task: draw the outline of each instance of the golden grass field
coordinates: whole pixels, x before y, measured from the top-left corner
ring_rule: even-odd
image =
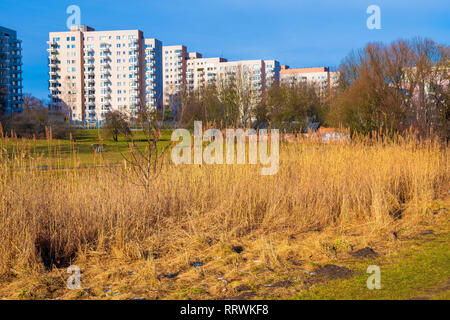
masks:
[[[14,142],[5,138],[0,145],[0,298],[23,299],[126,299],[137,297],[152,299],[198,299],[231,298],[252,289],[258,298],[288,298],[306,287],[302,277],[322,263],[345,260],[353,250],[369,247],[384,255],[397,251],[401,239],[408,239],[429,228],[446,229],[437,219],[443,215],[432,214],[448,203],[449,185],[448,148],[437,142],[398,137],[392,142],[356,138],[350,143],[322,143],[303,140],[280,145],[280,168],[275,176],[261,176],[258,165],[193,165],[175,166],[168,160],[147,188],[143,186],[130,165],[108,168],[82,168],[39,170],[33,165],[43,161],[23,144],[12,153],[6,152],[6,144]],[[67,277],[66,267],[71,264],[82,269],[82,290],[68,290],[65,285]],[[265,291],[264,284],[294,278],[298,280],[294,284]],[[79,162],[75,151],[72,158],[63,160],[75,164]],[[241,246],[243,251],[237,254],[232,246]],[[248,290],[235,289],[246,285]],[[166,274],[177,274],[167,279]],[[56,150],[51,157],[58,157]]]

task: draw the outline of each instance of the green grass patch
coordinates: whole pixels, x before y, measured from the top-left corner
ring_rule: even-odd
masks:
[[[9,155],[21,153],[24,150],[26,156],[37,160],[37,165],[46,165],[50,164],[66,167],[70,167],[73,163],[74,157],[84,166],[99,164],[99,162],[113,164],[122,162],[124,158],[121,154],[129,155],[129,148],[131,140],[122,136],[115,142],[112,138],[108,138],[103,129],[85,129],[83,130],[75,130],[72,135],[73,141],[66,139],[41,140],[37,139],[0,139],[0,148],[3,148]],[[139,148],[144,150],[148,145],[144,132],[140,131],[133,131],[132,139]],[[162,136],[157,145],[158,151],[161,151],[170,143],[171,133],[170,129],[162,132]],[[101,143],[104,151],[99,154],[96,150]]]
[[[448,299],[450,295],[448,288],[450,277],[450,237],[448,233],[423,242],[412,242],[408,249],[403,249],[395,254],[373,260],[356,261],[346,266],[356,270],[360,273],[348,280],[336,280],[330,281],[325,285],[316,287],[299,292],[294,298],[299,299],[305,299],[338,300],[355,299],[368,300],[372,299],[401,300],[418,298],[423,299]],[[369,276],[366,272],[368,265],[379,265],[381,270],[381,289],[368,290],[366,282]]]

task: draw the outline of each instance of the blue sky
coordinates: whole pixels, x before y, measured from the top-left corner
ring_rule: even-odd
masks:
[[[337,67],[342,58],[352,50],[363,47],[366,43],[376,41],[388,42],[399,38],[428,37],[440,43],[450,44],[450,0],[340,0],[188,0],[140,0],[128,1],[100,0],[78,1],[52,0],[0,0],[0,25],[17,30],[19,38],[23,41],[24,92],[43,98],[47,96],[48,73],[46,45],[49,31],[66,31],[66,8],[70,5],[78,5],[81,9],[81,24],[93,27],[97,30],[124,29],[141,29],[147,37],[156,37],[166,45],[181,44],[188,46],[188,50],[201,52],[206,57],[222,56],[230,60],[247,59],[275,59],[292,67],[326,66]],[[370,30],[366,27],[367,7],[374,4],[381,8],[381,30]]]

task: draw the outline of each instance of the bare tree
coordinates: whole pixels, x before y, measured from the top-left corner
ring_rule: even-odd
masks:
[[[411,41],[398,40],[388,45],[377,43],[369,44],[362,50],[349,54],[343,61],[339,69],[338,89],[328,118],[330,123],[347,125],[354,131],[369,133],[376,131],[391,133],[404,130],[412,126],[424,135],[437,128],[441,131],[447,131],[441,127],[448,122],[445,118],[448,106],[448,82],[449,46],[439,45],[428,39],[415,39]]]
[[[104,128],[109,136],[111,136],[116,143],[120,134],[121,134],[127,137],[132,133],[129,127],[127,116],[123,113],[117,110],[106,113],[105,118],[105,123]]]

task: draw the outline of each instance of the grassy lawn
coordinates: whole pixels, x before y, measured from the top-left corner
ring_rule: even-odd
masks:
[[[83,166],[102,164],[114,164],[122,162],[124,158],[122,154],[129,155],[129,147],[131,140],[122,136],[119,137],[119,141],[117,143],[107,136],[103,129],[85,129],[83,130],[75,130],[72,135],[73,139],[73,143],[68,139],[39,140],[21,139],[0,139],[0,147],[6,150],[8,154],[19,152],[24,149],[35,158],[37,165],[48,165],[49,157],[53,165],[68,167],[77,162]],[[139,148],[145,149],[148,144],[145,135],[142,131],[133,131],[133,140]],[[162,136],[158,144],[158,150],[160,151],[170,143],[171,131],[167,130],[162,132]],[[101,142],[103,145],[103,152],[98,153],[97,149]]]
[[[372,260],[356,261],[346,265],[358,271],[358,275],[346,280],[336,280],[330,281],[325,285],[301,292],[296,295],[295,299],[330,299],[334,300],[349,299],[398,299],[402,300],[409,299],[450,299],[450,236],[448,233],[440,236],[429,235],[420,241],[413,241],[405,248],[391,255]],[[370,274],[366,274],[366,268],[370,265],[379,265],[381,270],[381,289],[367,290],[366,282]]]
[[[276,175],[262,176],[257,165],[165,165],[161,171],[144,171],[131,163],[119,168],[83,168],[84,165],[107,165],[122,162],[130,142],[122,138],[117,143],[106,137],[103,131],[81,130],[74,133],[73,140],[50,140],[0,139],[0,271],[0,298],[25,299],[275,299],[449,299],[450,259],[450,202],[448,190],[448,153],[440,145],[405,141],[389,144],[358,141],[346,144],[291,143],[280,148],[280,168]],[[68,265],[77,265],[82,272],[82,286],[74,291],[66,287]],[[365,272],[370,264],[381,268],[381,290],[368,290],[366,282],[370,275]],[[143,132],[135,132],[133,140],[143,149],[146,144]],[[62,166],[68,170],[40,170],[34,167],[48,164]],[[170,142],[170,131],[165,131],[159,145],[159,150]],[[94,151],[99,144],[104,144],[104,153]]]

